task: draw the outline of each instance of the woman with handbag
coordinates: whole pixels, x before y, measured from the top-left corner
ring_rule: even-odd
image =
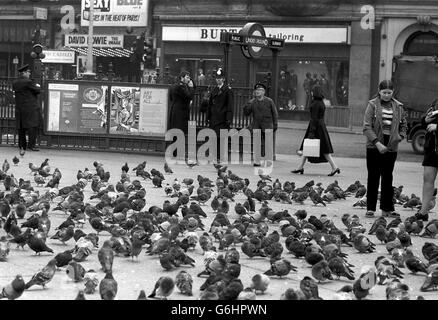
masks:
[[[315,84],[311,91],[312,99],[313,99],[310,105],[310,121],[303,140],[299,149],[298,154],[303,156],[302,157],[301,163],[298,169],[291,171],[293,173],[304,174],[304,165],[306,161],[313,163],[329,162],[331,166],[332,170],[328,175],[329,177],[341,172],[335,163],[331,154],[333,153],[333,149],[329,135],[324,121],[325,105],[323,101],[324,97],[321,86]],[[306,139],[320,139],[319,157],[308,157],[303,154],[303,146]]]
[[[415,216],[419,219],[426,221],[428,220],[428,212],[432,209],[430,204],[432,200],[434,191],[434,184],[436,179],[438,168],[438,133],[437,129],[438,119],[438,98],[436,98],[421,120],[422,125],[427,132],[426,133],[424,147],[424,158],[422,164],[424,168],[422,198],[422,206],[418,213]]]
[[[379,85],[379,91],[378,96],[370,100],[366,108],[364,118],[363,133],[367,137],[366,148],[366,162],[368,174],[367,185],[367,208],[366,217],[374,217],[378,197],[379,181],[381,178],[381,184],[380,207],[383,217],[399,217],[398,213],[394,212],[393,193],[393,170],[397,156],[398,146],[400,142],[406,137],[407,123],[402,103],[393,98],[394,88],[393,83],[389,80],[383,80]]]

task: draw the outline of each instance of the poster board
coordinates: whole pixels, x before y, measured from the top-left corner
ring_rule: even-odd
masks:
[[[139,133],[144,135],[159,136],[164,136],[167,130],[168,116],[168,88],[150,87],[141,87],[140,92],[140,102],[139,125]]]
[[[107,117],[105,107],[106,96],[108,93],[108,86],[89,84],[48,83],[48,107],[46,123],[47,132],[52,132],[100,134],[106,133]]]

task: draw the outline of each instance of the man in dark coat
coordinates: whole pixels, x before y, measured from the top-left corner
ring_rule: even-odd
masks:
[[[169,120],[168,129],[179,129],[183,131],[186,136],[188,133],[188,122],[190,118],[190,103],[193,98],[194,94],[194,84],[190,76],[189,72],[184,71],[179,74],[179,81],[170,88],[170,99]]]
[[[216,79],[217,86],[214,87],[209,96],[208,100],[204,100],[200,109],[201,112],[206,112],[206,117],[209,127],[215,131],[217,139],[217,161],[220,162],[220,130],[225,129],[229,130],[233,120],[233,95],[231,87],[225,84],[225,73],[220,67],[216,73]]]
[[[42,121],[42,111],[38,103],[38,94],[41,92],[40,85],[35,83],[30,77],[31,73],[29,65],[26,65],[17,70],[20,72],[20,78],[14,81],[13,86],[15,93],[16,109],[15,113],[16,121],[16,126],[18,130],[20,155],[23,156],[26,149],[34,151],[40,151],[36,146],[37,133]],[[28,145],[26,141],[26,131],[29,138]]]
[[[278,127],[278,112],[276,106],[274,102],[271,98],[265,96],[266,88],[265,84],[257,83],[254,88],[254,93],[255,97],[248,101],[244,107],[244,113],[246,116],[253,115],[253,120],[251,125],[252,129],[261,129],[261,133],[262,145],[264,145],[265,139],[265,129],[273,129],[274,135]],[[260,166],[259,159],[255,158],[254,161],[254,166]],[[272,147],[275,153],[275,146]],[[263,150],[262,153],[263,156]]]

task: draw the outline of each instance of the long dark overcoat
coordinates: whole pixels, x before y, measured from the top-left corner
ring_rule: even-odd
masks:
[[[168,129],[173,129],[173,128],[182,130],[186,135],[188,132],[188,122],[190,118],[190,102],[193,98],[194,94],[194,88],[191,88],[186,85],[182,83],[173,85],[170,89],[169,107],[169,118]]]
[[[233,121],[233,95],[232,90],[228,85],[224,85],[220,88],[217,86],[213,89],[208,100],[203,102],[201,106],[201,112],[206,112],[206,118],[209,122],[209,127],[214,130],[229,129],[229,128]]]
[[[35,84],[33,80],[23,77],[14,81],[13,88],[15,92],[16,110],[15,109],[16,127],[18,129],[24,129],[36,127],[40,127],[42,124],[42,111],[38,103],[38,95],[41,91],[39,87]]]

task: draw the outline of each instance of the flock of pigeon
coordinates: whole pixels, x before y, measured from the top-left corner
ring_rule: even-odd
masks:
[[[386,286],[386,299],[413,299],[410,287],[402,280],[407,273],[425,274],[421,291],[438,290],[438,245],[426,241],[421,249],[424,260],[413,249],[411,236],[434,238],[438,231],[438,219],[423,223],[413,215],[407,219],[378,217],[367,231],[357,214],[345,213],[341,219],[343,226],[335,225],[333,218],[326,214],[308,216],[305,205],[323,206],[352,197],[358,198],[353,207],[366,207],[366,187],[357,181],[343,190],[336,180],[325,187],[312,180],[301,186],[260,174],[254,186],[248,178],[241,178],[224,165],[215,164],[211,171],[215,175],[212,179],[198,174],[196,178],[175,179],[172,169],[164,162],[164,172],[148,167],[146,160],[130,169],[127,162],[122,166],[115,184],[109,182],[112,174],[101,163],[94,161],[92,169],[78,170],[76,184],[62,185],[62,172],[56,168],[52,173],[48,158],[39,165],[28,163],[32,179],[16,178],[10,171],[10,163],[5,160],[0,171],[0,179],[4,188],[0,187],[0,225],[4,234],[0,239],[0,264],[7,263],[16,250],[26,250],[49,260],[41,270],[34,270],[33,276],[26,280],[21,274],[11,275],[10,282],[1,288],[0,298],[16,299],[33,286],[41,286],[50,289],[50,281],[60,273],[64,273],[75,283],[84,283],[76,299],[86,299],[88,295],[99,294],[101,299],[110,300],[117,298],[119,285],[113,272],[114,259],[130,259],[146,265],[152,261],[159,261],[164,274],[157,279],[152,292],[139,291],[137,299],[168,299],[176,289],[185,296],[202,300],[247,300],[262,299],[272,283],[298,271],[297,261],[303,261],[310,268],[294,287],[287,288],[276,297],[282,300],[300,300],[321,299],[318,286],[345,278],[330,298],[340,300],[371,299],[374,286]],[[372,253],[382,243],[388,252],[355,273],[355,266],[349,262],[346,251],[365,254]],[[413,211],[421,206],[421,200],[413,194],[409,197],[403,194],[403,186],[394,189],[394,202]],[[249,261],[266,261],[266,269],[254,273],[246,283],[241,279],[242,259]],[[149,188],[160,188],[166,198],[162,205],[147,205]],[[70,248],[56,253],[46,240],[57,241]],[[65,220],[60,225],[52,226],[53,215],[58,212],[65,215]],[[82,264],[97,257],[96,268],[87,270]],[[271,209],[276,201],[288,209],[278,211]],[[200,288],[193,287],[195,277],[203,279]],[[179,270],[174,278],[165,273],[172,270]],[[20,160],[16,156],[12,160],[13,165],[19,165]],[[195,267],[200,267],[201,272],[191,272]],[[138,259],[142,252],[148,258]],[[428,205],[433,209],[434,201]]]

